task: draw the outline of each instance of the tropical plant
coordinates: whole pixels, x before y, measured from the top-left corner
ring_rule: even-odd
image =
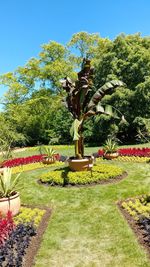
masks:
[[[113,153],[117,152],[118,147],[116,141],[112,140],[114,139],[108,138],[105,143],[103,147],[104,152],[105,154],[108,153]]]
[[[49,159],[53,159],[54,161],[56,152],[53,148],[49,147],[44,147],[44,149],[45,153],[43,154],[47,154],[43,157]]]
[[[1,198],[5,197],[9,197],[15,192],[15,188],[18,183],[19,179],[20,173],[12,180],[12,169],[10,168],[4,168],[3,174],[1,175],[0,176],[0,196]]]
[[[75,142],[75,152],[76,158],[83,158],[84,154],[83,133],[83,125],[85,120],[90,117],[99,114],[104,114],[108,115],[113,116],[112,106],[105,106],[107,107],[102,106],[99,102],[103,99],[105,95],[113,93],[117,87],[125,86],[123,82],[118,80],[113,80],[106,83],[95,92],[95,89],[93,83],[94,70],[91,66],[89,59],[83,59],[82,67],[81,70],[78,74],[78,79],[73,83],[70,78],[66,78],[61,81],[63,88],[67,91],[67,95],[65,103],[68,109],[72,113],[74,120],[70,132]]]

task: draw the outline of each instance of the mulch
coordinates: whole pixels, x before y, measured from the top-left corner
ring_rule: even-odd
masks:
[[[126,220],[127,220],[129,226],[130,226],[134,233],[137,238],[138,241],[140,245],[144,246],[143,247],[146,251],[149,258],[150,260],[150,243],[149,245],[147,241],[146,243],[145,236],[145,232],[138,224],[134,219],[122,206],[122,202],[126,202],[124,201],[119,201],[117,204],[118,207],[121,212]]]
[[[126,176],[127,178],[128,173],[124,171],[122,175],[119,175],[113,178],[110,178],[106,180],[100,180],[96,182],[80,185],[82,184],[75,184],[77,185],[72,184],[60,185],[52,184],[47,182],[43,182],[39,179],[38,181],[37,179],[38,184],[46,186],[56,187],[63,188],[72,188],[70,187],[75,188],[86,187],[90,187],[98,185],[114,184],[115,184],[119,182],[125,178]]]
[[[37,253],[41,243],[42,239],[42,237],[48,225],[50,216],[51,216],[51,209],[47,207],[43,206],[27,205],[25,205],[25,207],[34,208],[38,208],[44,210],[45,210],[45,212],[39,225],[37,229],[37,235],[33,237],[32,238],[29,244],[29,246],[26,251],[26,253],[23,259],[23,267],[32,267],[34,265],[35,257]]]

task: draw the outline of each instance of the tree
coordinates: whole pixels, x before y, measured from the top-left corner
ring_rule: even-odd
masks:
[[[56,113],[58,121],[60,117],[60,106],[64,113],[61,101],[65,94],[61,87],[60,79],[66,77],[70,77],[73,82],[77,79],[76,72],[81,64],[81,56],[88,55],[95,70],[95,75],[93,92],[110,80],[120,80],[126,83],[127,87],[119,89],[112,95],[107,96],[102,100],[102,104],[111,105],[123,113],[128,123],[123,124],[116,122],[113,118],[103,115],[100,120],[90,117],[84,125],[86,139],[89,143],[94,141],[93,135],[95,136],[98,144],[104,142],[107,137],[107,133],[113,133],[123,141],[127,142],[134,141],[139,130],[148,132],[147,127],[147,121],[150,117],[150,98],[149,94],[150,80],[150,38],[142,38],[139,34],[131,35],[120,35],[113,41],[106,38],[102,38],[97,34],[90,34],[86,32],[81,32],[73,35],[70,41],[65,45],[52,41],[43,45],[38,57],[30,59],[25,66],[19,67],[13,72],[6,73],[0,77],[0,83],[8,89],[6,93],[1,101],[4,105],[4,109],[8,121],[19,133],[22,132],[27,137],[29,144],[36,144],[38,141],[47,143],[50,137],[58,139],[59,133],[64,131],[63,126],[60,128],[52,121]],[[63,123],[69,125],[70,121],[70,117],[65,116],[61,118]],[[141,125],[141,118],[144,120]],[[68,142],[70,140],[67,134]]]
[[[11,148],[22,143],[25,143],[25,136],[23,134],[16,131],[15,126],[14,128],[6,118],[4,114],[1,113],[0,116],[0,126],[1,124],[0,131],[0,151],[2,154],[3,159],[6,159],[10,157],[11,155]]]
[[[70,131],[74,141],[75,141],[75,152],[76,158],[83,158],[84,154],[83,133],[83,125],[86,118],[99,114],[112,115],[112,110],[106,106],[106,110],[100,103],[102,99],[103,99],[105,95],[113,93],[117,87],[125,86],[122,82],[118,80],[113,80],[105,84],[101,87],[93,94],[93,75],[94,71],[91,67],[89,59],[83,59],[82,67],[80,72],[78,74],[78,78],[74,84],[68,77],[62,83],[63,88],[65,89],[67,93],[66,102],[68,109],[73,116],[74,120]]]
[[[143,38],[138,34],[134,35],[121,35],[119,36],[107,46],[106,52],[102,55],[100,50],[99,52],[100,56],[99,58],[99,62],[96,62],[96,75],[95,82],[96,88],[100,86],[105,82],[106,82],[110,79],[119,79],[126,83],[127,87],[125,90],[118,90],[111,96],[105,99],[105,103],[110,104],[114,106],[122,112],[123,112],[128,123],[124,128],[120,125],[116,134],[124,141],[135,141],[138,129],[140,128],[140,124],[138,125],[136,117],[146,118],[150,118],[150,111],[149,107],[150,99],[149,91],[150,61],[150,38]],[[104,134],[104,128],[102,126],[103,132]]]

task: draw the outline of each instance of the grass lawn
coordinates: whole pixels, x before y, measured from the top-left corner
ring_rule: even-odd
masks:
[[[111,163],[122,167],[128,172],[128,176],[117,184],[99,185],[83,188],[68,188],[48,187],[37,184],[38,175],[48,170],[42,169],[29,172],[22,174],[22,190],[20,188],[22,203],[27,204],[42,204],[53,208],[52,216],[42,242],[41,247],[36,258],[36,262],[35,267],[98,267],[150,267],[150,262],[143,248],[139,245],[135,236],[120,212],[116,205],[117,200],[123,199],[141,194],[150,193],[150,164],[142,163],[120,163],[114,162]],[[96,152],[98,148],[88,148],[86,153]],[[65,153],[72,154],[73,148]],[[64,152],[61,149],[60,153]]]

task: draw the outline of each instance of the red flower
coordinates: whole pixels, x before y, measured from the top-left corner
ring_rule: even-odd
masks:
[[[0,214],[0,246],[3,245],[9,236],[9,235],[14,228],[15,226],[13,219],[12,214],[9,210],[6,216],[7,217],[2,217]]]
[[[24,165],[37,162],[42,162],[44,154],[40,155],[35,155],[27,157],[19,158],[13,158],[15,159],[8,160],[3,163],[3,167],[13,167],[21,165]],[[56,160],[60,160],[60,154],[55,154],[54,156]]]

